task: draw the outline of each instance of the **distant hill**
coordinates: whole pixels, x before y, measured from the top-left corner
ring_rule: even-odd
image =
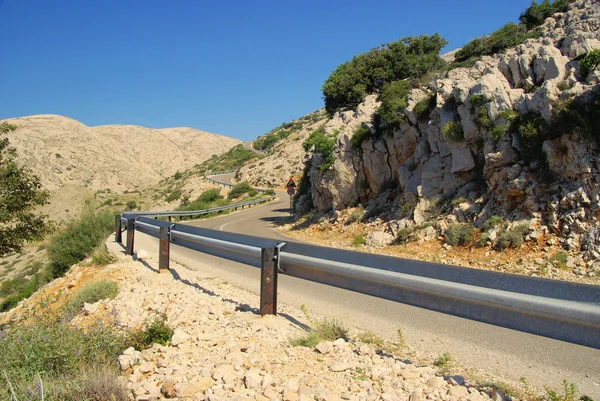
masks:
[[[112,125],[89,127],[73,119],[56,115],[35,115],[5,120],[19,127],[9,135],[11,145],[17,149],[19,159],[39,176],[44,187],[53,192],[52,202],[54,206],[44,211],[52,217],[61,217],[66,209],[78,208],[82,203],[82,198],[95,192],[110,190],[113,194],[151,186],[163,179],[200,163],[216,154],[220,154],[242,142],[235,139],[190,128],[151,129],[133,125]]]

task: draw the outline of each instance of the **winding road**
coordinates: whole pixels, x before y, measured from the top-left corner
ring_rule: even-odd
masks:
[[[350,325],[370,330],[383,337],[394,339],[400,328],[406,343],[421,354],[434,358],[448,352],[455,360],[480,372],[485,378],[485,371],[516,382],[522,379],[534,385],[558,388],[563,378],[576,384],[581,393],[596,398],[600,398],[600,350],[572,344],[440,313],[287,276],[279,275],[279,301],[298,307],[304,305],[315,314],[338,318]],[[286,240],[285,236],[274,229],[273,221],[289,216],[289,197],[285,192],[277,191],[278,200],[256,207],[209,219],[185,223],[195,226],[257,236]],[[249,266],[203,254],[173,245],[170,258],[206,277],[217,277],[232,284],[259,294],[259,270]],[[151,252],[157,249],[157,240],[141,233],[136,233],[136,248],[143,247]],[[220,182],[230,182],[234,174],[225,174],[211,177]]]

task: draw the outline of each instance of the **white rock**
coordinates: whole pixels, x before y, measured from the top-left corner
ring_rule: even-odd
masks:
[[[182,344],[190,339],[190,336],[182,330],[180,329],[175,329],[171,340],[171,345],[173,346],[177,346],[181,344]]]
[[[319,353],[323,354],[327,354],[333,350],[333,343],[328,341],[323,341],[325,342],[321,342],[316,345],[315,348]]]

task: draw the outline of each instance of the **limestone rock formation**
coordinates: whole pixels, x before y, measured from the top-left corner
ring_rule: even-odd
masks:
[[[597,219],[600,214],[600,169],[597,143],[576,130],[544,141],[535,149],[545,157],[531,157],[531,147],[510,123],[517,116],[538,116],[539,121],[550,122],[563,104],[576,98],[590,101],[600,95],[599,72],[594,70],[586,77],[581,76],[578,58],[591,50],[600,48],[600,2],[589,0],[580,0],[571,4],[569,11],[549,18],[540,28],[541,35],[501,54],[483,57],[471,68],[457,68],[432,82],[428,88],[415,89],[410,93],[402,125],[387,134],[377,135],[381,126],[374,126],[373,116],[378,106],[376,95],[368,95],[355,111],[337,112],[325,127],[326,133],[338,133],[334,152],[336,160],[330,169],[322,172],[320,156],[315,153],[309,163],[312,203],[318,212],[344,209],[362,203],[376,215],[384,214],[392,221],[410,217],[415,225],[440,217],[439,206],[449,199],[465,199],[466,207],[453,209],[451,213],[460,221],[472,221],[478,226],[494,214],[513,224],[525,222],[531,231],[551,232],[562,237],[564,248],[572,250],[584,249],[591,258],[600,257],[600,239],[597,233]],[[417,117],[413,110],[418,101],[435,95],[435,106],[426,120]],[[361,125],[370,127],[372,135],[358,146],[353,145],[351,137]],[[443,133],[451,128],[460,131],[460,137],[455,139]]]

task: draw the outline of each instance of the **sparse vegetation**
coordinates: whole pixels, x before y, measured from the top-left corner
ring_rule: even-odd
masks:
[[[365,213],[363,209],[361,208],[351,212],[348,217],[347,224],[350,224],[361,221],[363,218]]]
[[[468,245],[472,241],[475,228],[472,224],[468,223],[463,224],[459,223],[456,223],[449,226],[444,235],[445,242],[453,246],[463,246]]]
[[[149,348],[155,343],[160,344],[164,346],[168,344],[173,335],[173,329],[166,323],[166,315],[160,314],[153,319],[144,323],[142,329],[132,334],[132,338],[136,349],[141,350]]]
[[[354,147],[360,147],[363,142],[371,137],[370,127],[364,125],[360,125],[354,133],[351,138],[351,141]]]
[[[559,393],[555,390],[550,389],[546,386],[545,389],[547,393],[547,397],[549,401],[575,401],[577,396],[577,391],[576,387],[574,383],[570,383],[565,379],[562,383],[563,387],[562,389],[562,393]]]
[[[127,401],[126,389],[117,381],[118,373],[114,361],[128,345],[128,339],[107,326],[97,325],[85,332],[75,327],[67,321],[53,317],[45,317],[30,324],[3,328],[0,332],[0,363],[4,376],[0,380],[5,384],[0,391],[0,398],[5,399],[91,400],[110,399]],[[43,386],[44,397],[39,393]],[[11,397],[10,391],[14,392]]]
[[[323,128],[319,128],[311,133],[303,144],[304,151],[318,153],[321,157],[321,163],[319,167],[321,172],[327,171],[333,164],[335,160],[333,153],[333,148],[336,142],[336,137],[326,136]]]
[[[361,332],[358,336],[359,341],[360,341],[366,344],[371,344],[377,346],[382,346],[384,343],[383,339],[376,335],[374,332],[370,331],[365,331],[367,332]]]
[[[507,230],[500,232],[496,241],[496,247],[499,249],[513,248],[517,248],[521,246],[524,241],[524,237],[528,231],[528,227],[525,225],[517,225]]]
[[[451,365],[453,361],[453,359],[451,355],[447,352],[445,352],[445,353],[436,359],[433,363],[433,365],[439,368],[441,372],[447,374]]]
[[[166,197],[166,201],[168,202],[171,202],[177,200],[182,196],[182,191],[179,189],[177,189],[173,191]]]
[[[229,200],[237,198],[253,190],[251,186],[246,182],[242,182],[237,184],[233,186],[228,195]]]
[[[459,122],[451,121],[445,124],[442,128],[442,134],[445,140],[457,142],[464,140],[464,132],[462,126]]]
[[[594,49],[589,52],[579,61],[579,65],[582,77],[587,78],[590,72],[600,65],[600,49]]]
[[[413,109],[413,113],[416,115],[418,120],[422,121],[426,121],[429,119],[431,111],[435,108],[436,104],[436,95],[434,94],[421,100],[416,103]]]
[[[50,273],[53,278],[61,276],[74,264],[80,262],[90,255],[93,250],[112,232],[114,223],[114,215],[108,211],[104,211],[96,213],[88,206],[82,213],[80,218],[72,222],[61,232],[54,236],[51,240],[48,248],[49,264]]]
[[[366,240],[364,234],[361,233],[354,238],[353,243],[354,246],[358,246],[366,244]]]
[[[348,329],[342,323],[336,319],[330,319],[314,320],[309,315],[305,305],[300,307],[311,326],[306,336],[297,338],[290,340],[290,344],[293,346],[303,346],[312,348],[322,341],[335,341],[336,339],[343,338],[344,340],[348,340]]]
[[[551,263],[556,265],[559,269],[564,270],[566,269],[566,264],[569,256],[567,252],[563,251],[558,251],[551,256],[548,261]]]
[[[116,283],[105,280],[99,280],[86,283],[68,303],[67,306],[67,310],[72,317],[79,312],[83,306],[84,303],[93,303],[105,299],[114,299],[118,293],[118,287]]]
[[[247,162],[253,159],[259,159],[264,156],[259,155],[248,149],[244,148],[242,144],[240,144],[232,148],[228,151],[220,155],[214,155],[209,159],[200,164],[195,166],[195,169],[202,174],[213,172],[236,170],[243,166]]]

